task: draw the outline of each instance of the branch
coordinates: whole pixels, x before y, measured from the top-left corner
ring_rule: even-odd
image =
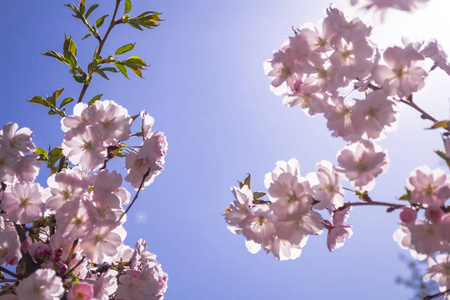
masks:
[[[119,6],[121,2],[121,0],[116,0],[116,4],[114,12],[109,26],[103,38],[104,39],[100,39],[98,52],[99,56],[101,52],[107,38],[113,27],[119,23],[115,20]]]
[[[423,298],[423,300],[429,300],[437,297],[442,296],[449,292],[450,292],[450,289],[446,290],[446,291],[431,295],[429,295]]]
[[[12,272],[5,268],[1,266],[0,267],[0,271],[9,275],[12,277],[17,278],[15,279],[20,279],[19,275],[16,275],[18,274]]]
[[[103,40],[97,33],[96,38],[97,38],[99,42],[98,54],[99,56],[101,52],[109,34],[114,26],[120,23],[122,22],[120,22],[115,20],[119,6],[122,0],[116,0],[116,3],[113,15],[109,26],[103,38]],[[90,84],[90,80],[92,79],[90,72],[89,76],[86,76],[86,80],[81,91],[78,99],[78,103],[81,103],[85,94],[86,91]]]
[[[397,204],[390,203],[384,202],[370,201],[368,202],[350,202],[346,203],[341,207],[338,209],[342,210],[348,207],[355,206],[368,206],[372,205],[377,206],[385,206],[390,207],[394,209],[402,208],[409,205]]]

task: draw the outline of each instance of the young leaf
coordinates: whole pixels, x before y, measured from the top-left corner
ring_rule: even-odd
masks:
[[[66,34],[63,48],[64,57],[68,59],[70,58],[70,54],[72,54],[75,58],[77,53],[77,48],[75,42],[71,40],[71,37],[67,38]]]
[[[450,121],[448,120],[443,120],[445,121],[441,121],[435,122],[435,124],[429,129],[444,128],[448,128],[450,124]]]
[[[131,1],[129,0],[125,0],[124,14],[126,14],[130,12],[131,10]]]
[[[48,154],[46,150],[42,148],[36,148],[35,153],[39,155],[39,160],[43,160],[48,159]]]
[[[61,103],[59,107],[60,109],[66,105],[74,100],[74,98],[68,97],[69,98],[65,98]]]
[[[148,66],[140,57],[136,56],[131,56],[133,57],[130,57],[126,60],[122,62],[125,64],[132,64],[140,66]]]
[[[103,15],[103,16],[99,18],[96,22],[96,27],[99,28],[102,26],[105,20],[105,18],[109,16],[110,15]]]
[[[53,93],[52,97],[54,100],[58,99],[61,94],[64,90],[64,85],[61,89],[57,90]]]
[[[440,151],[435,151],[436,154],[443,159],[444,159],[448,167],[450,168],[450,159],[444,152]]]
[[[100,5],[98,4],[93,4],[93,6],[92,4],[86,12],[84,16],[86,17],[84,18],[88,18],[91,13]]]
[[[131,43],[126,45],[125,45],[119,48],[115,51],[114,55],[119,55],[127,52],[132,50],[134,48],[135,44],[136,43]]]
[[[244,185],[247,185],[249,189],[251,188],[250,183],[251,179],[251,175],[249,173],[248,175],[245,179],[244,181]]]
[[[100,99],[103,95],[104,94],[99,94],[95,96],[88,102],[89,107],[91,105],[96,101]]]
[[[77,81],[79,83],[85,83],[85,78],[81,76],[76,75],[72,77],[76,80],[74,81]]]
[[[91,33],[87,33],[82,39],[83,40],[92,35]]]
[[[105,79],[108,80],[109,80],[109,79],[106,74],[105,74],[103,70],[99,69],[98,69],[96,70],[95,71],[95,72]]]
[[[126,66],[118,62],[116,63],[114,63],[114,64],[123,75],[128,79],[129,79],[128,75],[127,74]]]
[[[400,200],[405,200],[410,201],[411,199],[411,191],[407,190],[406,189],[407,193],[403,195],[398,198]]]

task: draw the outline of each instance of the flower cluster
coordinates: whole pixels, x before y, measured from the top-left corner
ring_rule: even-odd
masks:
[[[418,168],[412,172],[406,184],[407,194],[400,199],[409,201],[407,205],[372,201],[368,193],[375,187],[375,178],[387,171],[389,163],[387,152],[374,142],[387,137],[387,132],[397,129],[398,105],[405,104],[421,112],[423,118],[435,122],[433,128],[448,127],[449,121],[439,122],[417,106],[413,99],[413,94],[421,90],[429,73],[439,67],[450,76],[450,65],[447,60],[447,55],[435,40],[424,43],[412,43],[404,41],[402,46],[394,46],[381,50],[369,39],[372,29],[357,18],[349,19],[337,8],[331,6],[327,11],[327,17],[316,25],[294,30],[295,35],[284,40],[281,49],[274,51],[272,59],[264,62],[264,69],[271,82],[271,90],[278,95],[284,95],[283,105],[301,108],[308,116],[323,115],[332,136],[341,138],[348,143],[337,155],[337,164],[323,161],[317,165],[317,171],[301,177],[299,165],[295,159],[285,162],[278,162],[274,171],[267,174],[264,181],[270,201],[260,199],[265,193],[251,192],[249,182],[245,182],[238,187],[231,187],[236,199],[227,210],[225,217],[229,229],[236,234],[244,234],[248,251],[255,253],[261,249],[271,252],[280,260],[298,258],[309,236],[321,234],[324,228],[328,230],[327,245],[330,251],[340,247],[353,234],[351,225],[344,224],[352,207],[358,205],[386,205],[389,211],[401,209],[399,230],[395,233],[394,238],[402,248],[409,249],[415,258],[429,258],[430,270],[425,279],[433,278],[439,282],[442,291],[450,291],[450,273],[448,269],[448,257],[444,259],[438,254],[450,253],[450,208],[446,205],[450,195],[450,175],[441,170],[432,171],[426,166]],[[376,7],[380,8],[391,7],[410,12],[421,1],[369,1],[365,8]],[[344,191],[338,178],[346,180],[355,188],[354,192],[363,202],[344,202]],[[448,137],[444,139],[447,154],[440,155],[450,166]],[[319,214],[320,209],[328,212],[330,220]],[[418,211],[424,211],[424,220],[418,221]],[[349,97],[355,93],[360,93],[359,97]],[[437,255],[437,262],[431,258]]]
[[[27,128],[18,129],[18,124],[7,123],[0,132],[0,169],[2,188],[0,194],[0,265],[16,266],[15,284],[2,287],[0,299],[59,299],[64,296],[68,299],[109,299],[113,296],[117,299],[162,299],[167,286],[167,274],[163,272],[154,254],[146,251],[147,245],[143,240],[138,241],[135,251],[122,243],[127,235],[123,226],[125,211],[122,207],[130,203],[130,194],[122,185],[122,176],[117,172],[106,169],[108,161],[117,156],[126,156],[126,166],[129,174],[124,178],[140,191],[151,183],[164,167],[164,159],[167,149],[167,143],[163,133],[150,131],[153,120],[144,110],[141,114],[143,130],[134,136],[143,136],[143,144],[136,150],[122,143],[130,138],[132,119],[124,108],[113,101],[95,101],[92,105],[81,103],[74,106],[74,114],[63,118],[61,122],[65,135],[62,147],[62,153],[74,167],[60,163],[60,169],[48,178],[46,188],[35,182],[42,160],[48,163],[48,153],[40,151],[41,155],[34,154],[37,149],[32,142],[32,132]]]

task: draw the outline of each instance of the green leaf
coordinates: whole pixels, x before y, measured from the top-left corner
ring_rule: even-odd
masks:
[[[103,70],[99,69],[95,71],[95,72],[105,79],[109,80],[109,79],[106,74],[105,74]]]
[[[28,100],[27,101],[31,103],[35,103],[43,105],[47,107],[48,107],[52,106],[45,100],[40,96],[34,96],[32,99]]]
[[[82,15],[84,14],[86,6],[85,8],[85,1],[81,1],[79,5],[79,10]]]
[[[131,56],[133,57],[130,57],[126,60],[122,62],[125,64],[132,64],[140,66],[148,66],[140,57],[136,56]]]
[[[257,200],[262,197],[266,195],[266,193],[262,192],[253,192],[253,196],[254,200]]]
[[[70,97],[66,98],[61,102],[61,103],[59,107],[60,109],[66,105],[74,100],[74,98]]]
[[[141,26],[150,29],[158,26],[160,25],[156,22],[160,22],[162,21],[159,17],[160,13],[149,11],[147,11],[138,16],[133,18],[129,18],[129,16],[125,16],[122,18],[122,22],[126,24],[128,24],[137,29],[142,30]]]
[[[119,71],[115,68],[113,67],[103,67],[105,68],[101,68],[100,70],[105,71],[116,73]]]
[[[102,26],[105,20],[105,18],[109,16],[110,15],[103,15],[103,16],[99,18],[96,22],[96,27],[99,28]]]
[[[103,95],[104,94],[99,94],[95,96],[88,102],[89,107],[91,105],[96,101],[100,99]]]
[[[61,94],[64,90],[64,85],[61,89],[57,90],[53,93],[52,98],[55,100],[57,100]]]
[[[42,148],[36,148],[35,153],[36,154],[37,154],[41,157],[38,159],[43,160],[48,159],[48,154],[46,150]]]
[[[67,38],[66,34],[63,48],[64,57],[69,59],[71,53],[75,58],[77,54],[77,48],[75,42],[71,40],[71,37]]]
[[[129,0],[125,0],[124,14],[126,14],[130,12],[131,10],[131,1]]]
[[[444,128],[449,128],[450,126],[450,120],[443,120],[445,121],[441,121],[435,122],[435,124],[429,129]]]
[[[398,198],[400,200],[405,200],[410,201],[411,199],[411,193],[408,189],[407,191],[406,189],[407,193],[403,195]]]
[[[88,10],[87,10],[85,14],[85,18],[88,18],[91,13],[100,5],[98,4],[94,4],[90,6]]]
[[[250,184],[251,176],[249,173],[248,175],[245,179],[243,184],[248,186],[249,190],[250,188]]]
[[[122,64],[117,62],[118,63],[113,63],[124,76],[128,79],[129,79],[128,75],[127,74],[126,66]]]
[[[75,80],[76,81],[79,83],[85,83],[85,78],[81,76],[75,75],[73,77]]]
[[[51,155],[49,156],[61,155],[62,153],[62,147],[55,147],[55,148],[51,150],[49,154]]]
[[[90,36],[92,36],[92,34],[91,33],[87,33],[82,39],[83,40]]]
[[[125,45],[119,48],[115,51],[114,55],[119,55],[127,52],[132,50],[134,48],[135,44],[136,43],[131,43],[126,45]]]
[[[444,159],[448,167],[450,168],[450,158],[446,155],[447,154],[441,151],[435,151],[435,152],[440,158]]]

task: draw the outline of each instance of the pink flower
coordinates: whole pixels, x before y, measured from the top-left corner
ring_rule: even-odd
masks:
[[[13,231],[0,231],[0,265],[6,264],[7,265],[15,265],[21,257],[21,253],[19,247],[19,242],[17,234]]]
[[[151,132],[152,126],[153,126],[155,121],[153,117],[148,114],[146,110],[142,110],[144,111],[141,111],[140,115],[142,122],[142,132],[144,140],[147,139],[151,138],[151,137],[153,133]]]
[[[297,57],[294,51],[290,47],[284,51],[278,51],[274,52],[272,60],[265,62],[264,67],[266,73],[272,81],[273,91],[277,94],[282,94],[288,92],[290,88],[292,88],[297,80],[302,78],[303,74],[300,65],[296,63]]]
[[[383,138],[387,135],[384,133],[388,130],[394,130],[397,128],[396,123],[397,113],[396,104],[392,101],[388,99],[386,94],[383,91],[380,90],[368,93],[365,100],[358,100],[355,104],[351,116],[353,125],[356,129],[357,135],[365,139],[374,139]]]
[[[242,232],[246,239],[258,244],[265,246],[271,244],[275,234],[275,227],[273,217],[270,213],[269,206],[260,204],[255,209],[254,213],[246,217],[241,223],[242,228]]]
[[[107,158],[107,154],[106,147],[103,146],[103,142],[100,136],[92,126],[87,126],[84,130],[76,135],[72,135],[70,131],[66,133],[62,147],[63,149],[63,154],[73,163],[80,166],[80,169],[84,171],[92,171],[101,167],[103,163]]]
[[[164,168],[165,156],[167,152],[167,143],[166,138],[162,132],[155,132],[149,139],[145,140],[138,152],[133,152],[127,155],[126,160],[126,168],[129,173],[125,178],[126,181],[130,182],[135,189],[138,189],[146,174],[148,174],[143,183],[143,187],[150,185],[154,180],[154,179]]]
[[[3,130],[0,130],[0,143],[2,150],[12,155],[20,155],[21,152],[28,153],[34,152],[36,148],[34,144],[31,142],[33,135],[32,131],[28,128],[24,128],[18,129],[18,124],[10,122],[3,126]]]
[[[81,281],[71,287],[67,294],[67,299],[70,300],[89,300],[93,299],[93,295],[94,291],[93,288],[93,284]]]
[[[322,161],[316,165],[317,173],[313,173],[307,177],[311,184],[314,192],[314,196],[313,197],[315,201],[319,201],[314,206],[315,209],[322,209],[326,208],[330,212],[342,206],[343,204],[344,189],[342,187],[339,181],[338,175],[333,164],[328,161]]]
[[[408,180],[406,183],[406,189],[411,192],[411,202],[416,203],[423,204],[427,206],[442,206],[450,196],[450,176],[442,170],[438,169],[433,171],[432,172],[428,166],[422,166],[412,171]]]
[[[15,223],[17,222],[23,224],[33,222],[43,216],[45,206],[44,202],[48,196],[39,184],[35,183],[20,183],[18,182],[8,189],[3,194],[3,198],[1,202],[1,207],[6,213],[8,220]]]
[[[354,143],[346,147],[338,153],[338,159],[339,167],[337,170],[340,176],[350,181],[352,185],[360,189],[363,189],[369,191],[375,186],[375,177],[386,172],[389,164],[389,160],[384,150],[380,147],[370,141],[364,141]]]
[[[54,270],[48,269],[38,269],[32,274],[26,278],[21,281],[15,291],[21,300],[59,300],[64,293],[64,289],[63,284],[61,278],[57,276]]]
[[[396,46],[397,47],[390,47],[385,50],[383,57],[387,65],[380,65],[374,68],[373,73],[373,78],[377,84],[379,84],[386,93],[391,96],[407,97],[419,90],[424,86],[424,80],[427,75],[426,71],[421,67],[419,61],[421,61],[425,58],[412,47],[401,48]]]
[[[342,210],[338,210],[333,213],[333,223],[330,228],[328,233],[327,240],[327,246],[330,252],[343,246],[346,239],[350,238],[353,233],[352,229],[352,225],[342,225],[347,220],[350,209],[351,211],[351,206]]]
[[[450,262],[448,254],[441,254],[436,256],[436,261],[430,256],[427,261],[429,267],[426,274],[423,279],[424,281],[428,281],[431,279],[435,281],[439,284],[439,289],[442,293],[448,290],[450,286]],[[449,297],[447,292],[444,296],[444,299]]]
[[[228,229],[235,234],[242,234],[242,229],[239,225],[241,221],[245,219],[248,215],[253,213],[252,209],[253,201],[253,194],[246,184],[240,189],[236,187],[231,187],[231,190],[236,200],[231,203],[229,211],[225,216],[225,219],[228,225]]]

